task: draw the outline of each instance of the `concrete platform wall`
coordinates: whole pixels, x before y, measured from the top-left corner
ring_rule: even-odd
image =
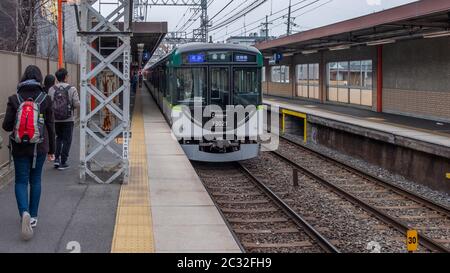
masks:
[[[383,54],[383,65],[385,73],[383,73],[383,103],[385,112],[414,116],[446,121],[450,121],[450,56],[449,52],[450,44],[450,37],[445,38],[427,39],[405,42],[401,42],[385,46]]]
[[[15,53],[12,52],[0,51],[0,120],[0,125],[3,121],[3,116],[6,110],[6,105],[8,97],[15,93],[17,85],[24,71],[28,65],[35,65],[39,67],[44,77],[48,74],[54,74],[57,70],[57,61],[49,59]],[[0,130],[0,136],[3,138],[4,142],[0,151],[0,185],[2,182],[2,172],[1,167],[9,161],[8,151],[7,147],[8,143],[8,134],[1,129]],[[78,64],[72,64],[66,63],[65,65],[68,70],[70,75],[69,79],[69,83],[74,86],[79,87],[79,82],[80,76]]]
[[[332,149],[340,152],[363,160],[397,174],[401,175],[414,182],[425,185],[433,189],[450,193],[450,186],[446,177],[446,173],[450,168],[450,149],[434,145],[422,143],[411,139],[401,138],[378,132],[372,132],[366,129],[348,126],[342,129],[338,123],[325,120],[318,118],[309,118],[308,131],[309,141]]]

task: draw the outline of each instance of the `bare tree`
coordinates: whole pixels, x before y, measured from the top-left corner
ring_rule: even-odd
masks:
[[[0,37],[0,49],[4,49],[24,53],[35,54],[36,46],[36,35],[38,28],[49,27],[49,23],[43,24],[41,19],[44,18],[39,14],[55,3],[55,0],[1,0],[0,5],[0,22],[2,26]]]
[[[36,42],[36,32],[38,27],[37,24],[38,13],[47,7],[47,4],[54,2],[51,0],[17,0],[17,32],[16,45],[14,51],[19,52],[26,53],[35,54]]]
[[[16,4],[15,0],[0,0],[0,26],[1,24],[0,33],[0,49],[5,50],[9,50],[11,51],[15,49],[16,35]]]

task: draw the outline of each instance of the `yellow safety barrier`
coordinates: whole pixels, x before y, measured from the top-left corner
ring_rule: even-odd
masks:
[[[285,120],[287,115],[297,117],[303,119],[304,123],[304,140],[305,144],[307,141],[307,115],[303,113],[300,113],[295,111],[284,109],[282,111],[282,129],[283,135],[285,132],[285,125],[286,127]]]

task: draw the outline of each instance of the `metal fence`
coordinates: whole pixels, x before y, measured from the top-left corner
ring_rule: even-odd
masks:
[[[28,65],[35,65],[39,67],[44,77],[49,74],[54,74],[57,70],[58,64],[56,60],[10,52],[0,51],[0,126],[3,122],[4,114],[8,97],[14,94],[18,83],[24,71]],[[10,165],[8,145],[8,135],[4,130],[0,129],[0,135],[3,140],[3,144],[0,150],[0,188],[2,183],[9,178],[12,169]],[[79,65],[75,64],[65,63],[65,66],[69,73],[69,84],[76,87],[79,91],[80,74]]]

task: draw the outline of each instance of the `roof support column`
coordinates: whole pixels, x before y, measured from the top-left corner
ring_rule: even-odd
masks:
[[[383,97],[383,58],[383,45],[379,45],[377,48],[377,112],[382,112],[383,110],[383,105],[382,101]]]

